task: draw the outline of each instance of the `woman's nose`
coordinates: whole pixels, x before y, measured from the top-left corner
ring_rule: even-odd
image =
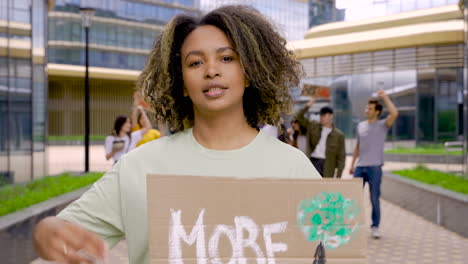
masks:
[[[211,79],[216,78],[214,77],[219,77],[221,76],[221,72],[220,71],[216,64],[217,63],[208,63],[207,68],[205,75],[206,78]]]

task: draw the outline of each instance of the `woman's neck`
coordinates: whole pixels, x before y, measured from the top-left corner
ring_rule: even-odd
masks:
[[[123,137],[124,137],[128,135],[126,132],[122,131],[120,131],[118,135],[118,137],[122,138]]]
[[[233,114],[215,117],[216,116],[205,117],[195,114],[195,120],[193,130],[193,134],[198,143],[206,148],[216,150],[235,150],[247,145],[257,136],[258,131],[250,126],[245,119],[243,112],[242,115],[237,114]]]

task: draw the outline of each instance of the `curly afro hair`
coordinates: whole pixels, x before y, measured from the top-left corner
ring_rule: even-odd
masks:
[[[281,113],[290,113],[292,105],[289,89],[298,85],[303,73],[301,64],[296,61],[292,52],[286,49],[286,41],[260,13],[251,7],[238,5],[231,5],[218,8],[200,18],[186,15],[177,15],[166,25],[165,29],[159,37],[150,53],[146,64],[137,81],[137,89],[141,90],[147,102],[151,104],[154,109],[156,119],[168,122],[172,129],[180,130],[193,126],[194,117],[192,101],[183,95],[183,87],[182,70],[180,54],[181,46],[188,35],[199,26],[212,25],[224,32],[238,55],[247,80],[249,80],[250,85],[245,91],[243,97],[243,103],[245,118],[250,126],[256,128],[261,124],[267,124],[278,125],[282,120]]]

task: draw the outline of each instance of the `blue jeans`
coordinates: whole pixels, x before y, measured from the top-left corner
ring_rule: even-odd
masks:
[[[379,202],[380,194],[381,183],[382,173],[382,166],[370,166],[368,167],[356,167],[354,173],[354,177],[363,178],[363,184],[365,185],[366,181],[369,185],[370,195],[370,199],[372,206],[372,227],[379,227],[381,213],[380,212],[380,200]]]

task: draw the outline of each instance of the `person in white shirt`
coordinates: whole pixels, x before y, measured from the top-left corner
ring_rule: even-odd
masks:
[[[151,125],[148,117],[146,113],[142,107],[138,105],[137,109],[141,114],[141,119],[142,129],[132,132],[131,133],[132,125],[131,120],[126,116],[118,116],[114,123],[114,128],[111,135],[107,136],[105,142],[105,146],[106,160],[113,159],[115,164],[123,154],[127,153],[135,148],[137,144],[147,132],[151,129]]]
[[[299,121],[295,119],[295,120],[291,121],[290,139],[290,144],[295,147],[299,149],[305,153],[307,153],[307,129],[299,123]]]
[[[128,246],[129,262],[133,264],[149,264],[146,182],[146,174],[215,176],[219,177],[317,179],[321,178],[305,155],[299,150],[259,131],[258,126],[265,123],[278,125],[281,120],[281,113],[289,111],[292,105],[289,88],[297,86],[302,75],[300,64],[285,47],[286,42],[263,16],[254,9],[244,6],[222,6],[200,18],[177,14],[166,26],[151,52],[137,84],[155,111],[156,119],[165,121],[180,132],[147,143],[122,156],[112,169],[78,200],[67,207],[56,217],[45,218],[35,228],[34,241],[37,254],[43,259],[69,263],[90,263],[79,253],[85,251],[99,259],[105,259],[107,245],[112,247],[125,237]]]
[[[304,116],[307,111],[316,102],[316,97],[312,96],[311,100],[307,104],[296,116],[296,120],[298,120],[301,125],[307,128],[307,136],[306,153],[315,167],[324,178],[341,178],[345,163],[345,142],[343,132],[333,125],[333,109],[327,106],[320,108],[320,121],[310,120]]]

